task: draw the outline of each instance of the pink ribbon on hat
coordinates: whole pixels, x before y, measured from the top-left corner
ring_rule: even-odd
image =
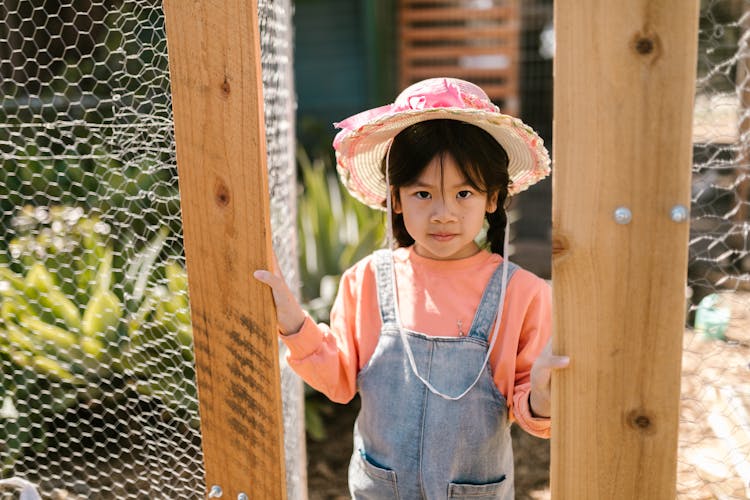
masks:
[[[335,127],[341,129],[334,140],[334,147],[336,147],[347,131],[355,131],[383,116],[413,110],[420,110],[442,108],[475,109],[497,112],[498,108],[493,104],[479,88],[469,89],[482,94],[478,95],[465,92],[453,81],[443,78],[423,81],[408,88],[399,95],[394,103],[362,112],[352,116],[341,122],[335,123]]]

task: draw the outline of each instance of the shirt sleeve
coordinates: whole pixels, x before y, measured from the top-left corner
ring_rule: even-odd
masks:
[[[537,437],[550,438],[551,421],[549,418],[536,418],[532,413],[529,399],[531,388],[530,378],[532,365],[547,343],[551,336],[551,291],[549,286],[540,280],[537,292],[528,304],[524,317],[519,338],[518,349],[516,358],[515,381],[511,408],[512,416],[525,431]]]
[[[287,360],[291,368],[309,385],[324,394],[333,401],[339,403],[347,403],[352,400],[356,392],[356,380],[358,369],[358,350],[355,319],[356,297],[354,291],[356,286],[354,273],[348,271],[342,277],[330,317],[330,326],[323,323],[318,324],[307,314],[299,333],[280,336],[282,340],[289,349]]]

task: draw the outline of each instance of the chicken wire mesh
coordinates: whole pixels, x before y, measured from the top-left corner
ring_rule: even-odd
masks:
[[[42,496],[64,498],[197,498],[205,493],[186,275],[182,239],[164,17],[159,0],[4,0],[0,5],[0,207],[0,368],[0,468],[3,477],[21,476],[39,485]],[[296,275],[295,192],[291,58],[291,0],[259,1],[272,225],[279,264],[293,283]],[[283,366],[284,410],[290,499],[305,497],[300,382]]]
[[[678,498],[695,499],[720,498],[750,498],[750,360],[750,155],[750,71],[750,0],[702,0],[701,6],[694,128],[694,150],[688,280],[688,325],[684,339],[682,390],[678,468]]]
[[[92,498],[193,497],[204,491],[176,175],[164,22],[158,0],[4,0],[0,6],[0,177],[0,222],[4,236],[0,244],[0,367],[0,458],[3,476],[22,475],[38,484],[47,496]],[[699,39],[699,67],[696,94],[690,248],[688,327],[685,334],[677,489],[679,498],[750,498],[750,435],[748,369],[750,358],[750,167],[748,161],[750,0],[702,0]],[[294,283],[297,271],[294,251],[292,149],[290,33],[290,0],[259,2],[266,106],[274,246],[287,276]],[[285,392],[285,424],[298,428],[300,397],[287,388]],[[287,449],[303,448],[299,432],[287,430]],[[304,477],[289,482],[290,497],[300,496]],[[284,369],[281,374],[286,387],[300,383]],[[303,475],[304,466],[292,464],[291,473]]]

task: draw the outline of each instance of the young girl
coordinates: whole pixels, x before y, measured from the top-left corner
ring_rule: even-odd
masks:
[[[568,365],[568,358],[552,355],[548,344],[551,326],[551,292],[544,281],[502,258],[507,252],[506,197],[520,192],[549,173],[549,157],[539,137],[519,120],[500,113],[480,88],[462,80],[442,78],[423,81],[404,90],[393,104],[355,115],[337,125],[341,130],[334,141],[339,173],[347,189],[362,202],[388,211],[389,232],[396,242],[357,263],[343,274],[329,325],[314,323],[302,310],[278,272],[256,271],[255,277],[272,287],[282,339],[289,348],[288,362],[307,383],[337,402],[346,403],[359,391],[362,406],[354,428],[354,451],[348,472],[351,496],[364,499],[513,498],[513,463],[509,425],[513,419],[534,436],[550,436],[550,370]],[[486,240],[489,251],[475,243],[487,220]]]

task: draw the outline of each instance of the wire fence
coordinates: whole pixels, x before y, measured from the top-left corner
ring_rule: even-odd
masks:
[[[3,237],[0,241],[0,470],[2,477],[21,476],[37,484],[46,498],[196,498],[205,491],[176,164],[164,16],[159,0],[5,0],[0,5],[0,223]],[[292,281],[296,275],[293,89],[291,63],[291,0],[259,1],[259,11],[273,229],[279,264]],[[304,478],[300,382],[284,367],[282,375],[290,479],[289,498],[304,497]]]
[[[3,477],[21,475],[39,485],[44,495],[53,498],[191,498],[204,493],[203,474],[173,134],[164,19],[159,0],[4,0],[0,7],[0,228],[0,466]],[[694,129],[694,154],[677,487],[679,499],[750,498],[750,145],[750,0],[702,0]],[[297,282],[292,80],[291,57],[291,0],[260,1],[259,5],[274,247],[288,280]],[[290,498],[304,497],[305,467],[301,457],[301,427],[299,381],[283,368]],[[552,54],[549,2],[531,2],[521,11],[544,39],[543,61]],[[520,73],[521,112],[531,113],[530,89],[539,87],[549,94],[551,74]],[[539,110],[537,128],[547,127],[549,106]]]
[[[678,497],[683,498],[750,498],[750,488],[750,308],[750,141],[750,84],[749,73],[750,1],[704,0],[701,7],[694,129],[694,151],[688,281],[689,308],[687,321],[692,328],[686,330],[684,344],[678,480]]]

